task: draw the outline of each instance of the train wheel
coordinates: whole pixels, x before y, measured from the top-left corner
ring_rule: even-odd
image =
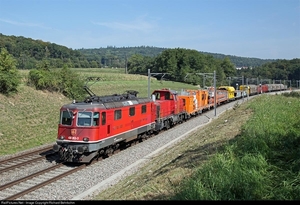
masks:
[[[166,130],[168,130],[170,127],[170,123],[167,119],[164,124]]]
[[[141,142],[145,141],[148,137],[145,132],[140,138],[139,141]]]
[[[106,149],[104,154],[104,158],[106,158],[113,155],[114,150],[112,149],[114,148],[109,147],[111,148],[108,148]]]

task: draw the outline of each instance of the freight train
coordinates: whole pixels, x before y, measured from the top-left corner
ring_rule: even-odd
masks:
[[[60,115],[56,142],[52,149],[59,154],[59,161],[64,162],[89,163],[96,158],[110,156],[114,151],[127,144],[137,141],[142,141],[155,134],[172,127],[204,112],[212,108],[216,105],[220,105],[243,97],[268,92],[278,91],[288,89],[284,84],[267,84],[265,85],[240,85],[239,90],[235,90],[233,86],[219,86],[215,92],[214,87],[204,89],[186,90],[176,91],[164,88],[153,91],[151,99],[147,98],[141,98],[137,96],[138,92],[133,90],[127,91],[123,94],[117,94],[105,96],[96,96],[86,85],[85,88],[89,95],[84,101],[79,102],[73,101],[72,103],[64,105],[60,108]]]

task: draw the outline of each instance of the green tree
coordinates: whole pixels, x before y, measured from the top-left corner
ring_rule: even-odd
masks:
[[[233,63],[231,63],[230,59],[227,57],[225,57],[222,61],[220,65],[223,70],[224,73],[227,77],[236,76],[236,69]]]
[[[65,65],[64,65],[62,69],[57,69],[56,72],[55,76],[57,76],[59,84],[59,91],[64,95],[70,99],[73,99],[82,100],[85,98],[86,92],[84,89],[84,81],[79,74],[69,68]]]
[[[37,65],[37,69],[31,69],[29,73],[28,81],[28,85],[34,87],[39,90],[46,90],[51,91],[60,92],[67,97],[71,99],[78,99],[82,100],[84,98],[86,93],[84,89],[84,82],[81,78],[79,74],[72,70],[66,65],[63,66],[63,68],[58,68],[54,69],[49,67],[49,63],[47,61],[43,61],[43,63]]]
[[[5,48],[1,48],[0,59],[0,93],[7,95],[18,92],[17,88],[21,82],[21,77],[16,67],[17,63],[17,61],[8,52]]]
[[[128,60],[127,65],[128,69],[128,73],[133,74],[143,74],[147,75],[149,66],[151,66],[152,59],[151,57],[143,56],[139,54],[133,54]]]

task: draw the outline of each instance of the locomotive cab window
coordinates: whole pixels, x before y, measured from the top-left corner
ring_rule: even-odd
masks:
[[[129,110],[129,116],[134,116],[135,114],[135,107],[130,107]]]
[[[145,114],[147,110],[146,109],[146,105],[142,105],[142,111],[141,109],[142,115],[144,112]]]
[[[95,112],[93,116],[93,126],[98,126],[99,124],[99,112]]]
[[[92,124],[92,112],[78,112],[77,125],[80,126],[91,126]]]
[[[106,112],[102,112],[101,115],[101,124],[104,125],[106,124]]]
[[[60,115],[61,115],[60,119],[60,123],[63,125],[71,125],[72,123],[73,116],[73,112],[69,111],[65,110],[67,111],[62,111]]]
[[[115,110],[114,113],[114,120],[116,120],[121,119],[122,115],[121,110]]]
[[[165,94],[165,100],[170,100],[170,93],[169,92]]]

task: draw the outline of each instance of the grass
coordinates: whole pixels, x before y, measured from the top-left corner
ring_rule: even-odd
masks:
[[[138,97],[148,97],[148,76],[144,75],[140,75],[124,74],[124,69],[112,69],[117,71],[115,73],[109,72],[96,72],[100,69],[83,69],[77,70],[84,78],[91,77],[98,77],[101,79],[98,81],[89,81],[87,85],[89,85],[93,92],[100,95],[119,94],[123,93],[127,90],[136,90],[139,92]],[[182,89],[195,89],[196,87],[192,85],[188,84],[170,81],[163,81],[157,80],[153,76],[150,79],[150,92],[156,89],[166,88],[170,88],[174,90],[180,91]]]
[[[255,99],[246,108],[253,110],[253,114],[248,121],[242,128],[241,135],[230,143],[226,145],[224,151],[220,152],[201,168],[198,168],[192,178],[184,182],[185,184],[178,189],[176,194],[170,198],[179,200],[183,199],[204,200],[300,200],[300,177],[299,173],[300,163],[300,120],[298,116],[300,109],[300,102],[299,98],[292,98],[281,96],[270,96],[266,95]]]
[[[0,143],[5,149],[0,149],[0,156],[3,155],[10,154],[38,146],[50,143],[54,143],[56,134],[59,117],[59,110],[61,105],[70,101],[63,96],[57,93],[52,93],[41,91],[37,91],[30,87],[22,85],[19,89],[19,94],[9,98],[0,94],[0,116],[1,114],[0,123]]]

